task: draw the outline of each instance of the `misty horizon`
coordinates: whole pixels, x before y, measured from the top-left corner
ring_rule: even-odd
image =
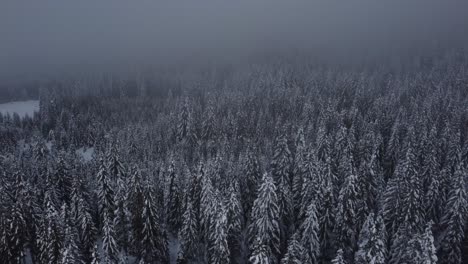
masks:
[[[151,66],[171,65],[189,63],[233,63],[245,61],[263,54],[295,53],[337,62],[359,61],[375,57],[398,56],[403,58],[415,53],[430,52],[435,49],[458,49],[466,47],[467,42],[466,31],[468,23],[466,12],[468,5],[465,1],[298,1],[216,1],[206,0],[191,2],[147,1],[66,1],[46,0],[37,2],[5,1],[0,4],[0,78],[7,79],[53,76],[79,71],[104,72],[116,69],[133,70]]]

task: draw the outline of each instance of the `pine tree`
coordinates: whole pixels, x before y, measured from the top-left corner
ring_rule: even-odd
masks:
[[[201,192],[200,208],[201,232],[202,238],[207,241],[209,236],[208,231],[210,227],[214,224],[214,218],[216,202],[215,199],[215,191],[212,185],[211,179],[205,174],[201,180],[202,187]]]
[[[378,264],[385,264],[386,256],[386,247],[384,234],[384,230],[380,230],[385,228],[382,220],[376,220],[372,212],[367,218],[360,233],[359,237],[358,246],[358,250],[355,255],[355,259],[354,263],[357,264],[373,263]]]
[[[190,124],[192,116],[189,105],[188,99],[186,98],[181,108],[181,110],[179,114],[177,127],[176,130],[176,136],[177,140],[181,141],[186,137],[187,137]]]
[[[101,224],[105,221],[104,217],[106,216],[114,219],[115,197],[112,181],[111,181],[103,160],[101,158],[99,170],[97,176],[97,194],[99,202],[99,212]]]
[[[358,193],[357,179],[352,166],[348,159],[348,174],[342,187],[339,194],[336,217],[337,225],[337,232],[339,244],[344,250],[344,257],[348,262],[352,259],[354,251],[356,247],[357,234],[357,227]]]
[[[305,217],[306,213],[309,203],[317,203],[318,207],[321,207],[321,203],[323,202],[323,199],[325,179],[322,174],[325,169],[323,166],[323,163],[319,162],[316,157],[315,153],[312,149],[308,155],[306,163],[305,174],[303,178],[302,188],[301,193],[301,202],[298,216],[297,216],[299,224]]]
[[[133,247],[131,247],[131,253],[137,254],[140,249],[137,245],[142,241],[142,237],[143,223],[142,213],[144,205],[144,198],[141,175],[139,168],[134,168],[130,179],[129,194],[129,203],[131,214],[131,233],[133,239],[132,241]]]
[[[60,201],[69,204],[70,200],[70,196],[72,189],[72,180],[70,174],[69,169],[65,162],[64,158],[61,156],[59,156],[55,173],[54,179],[57,190],[56,192]]]
[[[78,234],[79,244],[84,260],[87,261],[91,260],[91,255],[94,244],[96,237],[97,231],[90,213],[88,210],[88,207],[83,199],[84,198],[79,198],[78,202],[77,217],[76,221],[77,221],[76,225],[78,226]]]
[[[279,255],[279,218],[276,191],[276,187],[271,176],[265,172],[258,192],[258,196],[254,203],[251,216],[252,222],[249,227],[251,256],[250,261],[254,263],[261,263],[267,259],[268,263],[277,263]]]
[[[117,187],[115,195],[115,204],[116,204],[114,212],[115,218],[115,226],[116,240],[118,245],[126,252],[128,251],[131,240],[131,232],[129,232],[131,219],[131,214],[129,210],[129,198],[128,187],[125,180],[122,178],[117,178]]]
[[[299,241],[299,236],[297,233],[293,235],[289,241],[288,245],[288,249],[287,252],[281,261],[281,264],[301,264],[303,263],[304,249],[300,242]]]
[[[250,258],[249,259],[249,263],[254,264],[265,264],[276,263],[271,260],[269,251],[268,247],[263,245],[256,248],[253,251]],[[260,242],[255,242],[256,244],[260,244]]]
[[[218,197],[217,204],[213,217],[214,217],[209,236],[210,243],[211,245],[209,249],[210,263],[217,264],[230,264],[230,253],[228,243],[228,226],[226,210],[224,205]]]
[[[434,264],[438,263],[438,259],[436,253],[436,249],[434,243],[434,238],[432,232],[432,222],[430,222],[426,227],[426,228],[422,237],[423,241],[424,255],[424,264]]]
[[[236,181],[231,183],[228,191],[228,196],[226,200],[226,206],[227,222],[228,220],[227,226],[228,240],[229,250],[231,254],[231,262],[234,262],[232,258],[239,256],[241,252],[241,233],[243,229],[243,220],[244,218],[242,209],[242,205],[240,200],[239,187]]]
[[[100,263],[98,255],[98,250],[97,245],[94,245],[93,247],[92,254],[92,258],[90,263],[93,264],[98,264]]]
[[[311,203],[308,208],[306,213],[306,217],[303,223],[300,227],[299,230],[301,234],[301,244],[304,249],[303,262],[309,264],[314,264],[319,262],[320,252],[320,243],[318,235],[319,235],[319,223],[317,217],[317,209],[314,203]]]
[[[115,237],[115,232],[114,221],[110,215],[109,216],[107,210],[104,210],[103,222],[102,231],[102,253],[103,251],[102,262],[111,264],[109,263],[115,264],[117,261],[117,257],[119,252],[117,243]]]
[[[411,223],[404,223],[399,226],[396,233],[393,235],[389,253],[389,264],[397,264],[402,263],[405,261],[411,261],[411,252],[408,251],[410,241],[411,241],[419,234],[414,230],[412,228]],[[413,250],[416,245],[416,242],[413,241]]]
[[[295,211],[295,215],[298,215],[301,208],[302,196],[302,190],[305,174],[307,173],[306,166],[307,155],[306,154],[306,148],[304,136],[304,132],[302,128],[300,128],[297,134],[295,145],[295,152],[293,172],[292,188],[294,207]]]
[[[117,152],[116,145],[113,144],[107,154],[106,159],[106,171],[107,171],[111,181],[117,182],[118,179],[124,179],[126,178],[126,174],[125,167],[121,161],[119,156]]]
[[[142,215],[144,225],[141,236],[143,240],[141,241],[141,245],[140,258],[149,263],[166,263],[169,261],[167,243],[167,236],[161,224],[161,221],[158,217],[155,206],[156,207],[151,188],[149,186],[145,188],[144,195],[144,205]]]
[[[334,211],[335,203],[335,199],[333,191],[332,181],[333,180],[329,179],[325,181],[325,186],[323,196],[323,200],[322,204],[319,209],[319,227],[320,250],[323,261],[330,261],[334,256],[336,250],[335,248],[335,238],[334,231],[336,223],[335,222],[335,215]]]
[[[181,241],[181,250],[179,253],[178,260],[177,262],[181,264],[184,263],[188,263],[195,262],[199,253],[198,248],[198,243],[197,224],[195,212],[191,202],[188,200],[185,211],[183,215],[183,220],[181,228],[179,232],[179,237]]]
[[[197,223],[198,228],[201,228],[201,213],[202,185],[202,181],[205,177],[205,173],[204,166],[202,162],[200,162],[198,166],[197,172],[193,174],[192,180],[190,183],[189,188],[189,196],[193,206],[195,212]]]
[[[440,201],[441,196],[443,196],[442,191],[441,180],[441,172],[438,171],[431,175],[430,180],[429,178],[430,183],[427,191],[424,198],[425,213],[427,218],[435,222],[435,223],[439,223],[441,216],[442,208],[442,204]]]
[[[464,232],[466,227],[468,208],[466,185],[464,178],[465,173],[460,163],[451,179],[450,190],[447,203],[445,207],[446,209],[441,221],[441,225],[442,231],[438,254],[440,263],[445,264],[455,264],[462,263],[461,254],[462,243],[464,236]]]
[[[417,158],[415,154],[414,146],[413,146],[415,138],[414,129],[411,127],[408,131],[407,147],[405,160],[400,164],[401,168],[398,172],[402,174],[400,176],[403,180],[403,188],[401,208],[401,212],[403,217],[403,221],[410,224],[415,229],[420,231],[422,224],[423,226],[424,215],[421,198],[422,196],[421,192],[422,192],[420,177],[417,170]]]
[[[293,198],[292,194],[291,171],[292,156],[287,143],[287,139],[284,134],[280,134],[277,138],[275,144],[273,156],[271,164],[271,173],[277,187],[276,191],[277,191],[278,206],[280,217],[280,240],[281,244],[280,247],[281,251],[285,250],[289,229],[293,219]]]
[[[77,243],[77,234],[75,228],[68,225],[66,228],[65,233],[64,245],[62,249],[61,258],[59,263],[64,264],[75,264],[82,263],[83,261],[81,256],[79,250]]]
[[[250,147],[247,151],[246,163],[244,172],[243,172],[245,179],[242,186],[243,192],[243,198],[242,198],[244,206],[243,208],[245,212],[246,217],[250,218],[252,206],[255,199],[257,195],[257,191],[261,182],[261,173],[259,164],[256,156]]]
[[[347,263],[344,258],[344,253],[342,249],[339,249],[336,254],[335,258],[333,259],[331,263],[334,264],[345,264]]]
[[[175,162],[172,158],[167,172],[169,180],[167,204],[167,215],[168,223],[173,232],[177,232],[180,227],[181,223],[181,215],[180,210],[182,206],[181,201],[181,197],[180,188],[178,180],[178,176],[175,170]]]
[[[6,248],[6,258],[10,262],[15,262],[20,260],[23,256],[23,249],[26,242],[26,224],[23,213],[21,209],[21,204],[22,200],[20,199],[15,202],[11,207],[9,214],[6,219],[5,227],[4,244]]]

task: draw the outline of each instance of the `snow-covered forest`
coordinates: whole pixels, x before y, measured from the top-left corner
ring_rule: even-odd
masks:
[[[39,93],[39,112],[32,116],[0,115],[0,263],[230,263],[279,264],[320,263],[459,264],[468,262],[467,212],[468,146],[468,55],[455,52],[422,57],[396,65],[376,64],[359,67],[337,67],[305,61],[285,61],[199,69],[168,69],[133,75],[97,75],[38,84],[32,94]]]

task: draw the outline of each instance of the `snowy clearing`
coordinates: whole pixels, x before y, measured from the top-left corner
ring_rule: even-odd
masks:
[[[34,112],[38,112],[39,110],[39,101],[37,100],[30,100],[26,101],[21,101],[11,102],[0,104],[0,112],[3,114],[8,114],[13,115],[13,113],[17,113],[20,117],[24,117],[27,115],[31,117],[33,116]]]

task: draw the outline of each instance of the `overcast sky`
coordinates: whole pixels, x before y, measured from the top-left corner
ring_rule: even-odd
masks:
[[[160,64],[177,61],[198,60],[233,60],[261,51],[307,50],[312,53],[323,54],[338,54],[343,57],[347,54],[385,53],[418,45],[422,47],[440,43],[444,45],[464,45],[463,32],[468,36],[468,5],[466,0],[368,0],[288,1],[266,0],[196,0],[192,1],[124,0],[42,0],[38,1],[16,0],[0,0],[0,76],[30,75],[85,67],[103,68],[129,64]]]

